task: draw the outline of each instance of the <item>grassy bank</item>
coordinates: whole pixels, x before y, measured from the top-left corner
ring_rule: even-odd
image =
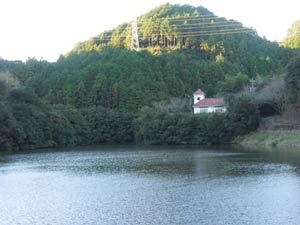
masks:
[[[300,130],[297,130],[293,131],[258,131],[236,139],[236,142],[242,145],[243,146],[262,146],[266,147],[293,148],[299,148],[300,150]]]

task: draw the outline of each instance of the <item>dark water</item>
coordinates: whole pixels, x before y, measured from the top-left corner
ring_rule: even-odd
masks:
[[[57,151],[29,152],[16,154],[0,153],[0,225],[19,225],[61,225],[128,224],[132,225],[137,224],[145,225],[184,224],[230,225],[245,224],[261,225],[276,224],[281,225],[300,224],[300,151],[269,151],[251,152],[223,149],[210,149],[174,147],[157,148],[151,147],[125,147],[98,147],[67,149]]]

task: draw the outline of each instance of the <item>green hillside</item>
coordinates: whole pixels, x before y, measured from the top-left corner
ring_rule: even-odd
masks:
[[[258,36],[254,30],[244,27],[239,22],[218,17],[203,7],[184,6],[165,4],[138,18],[141,51],[131,51],[131,26],[128,22],[111,31],[104,32],[93,38],[78,45],[55,63],[30,59],[25,63],[0,60],[0,70],[4,75],[14,77],[18,84],[5,84],[6,79],[1,79],[6,91],[0,94],[0,118],[10,118],[0,129],[0,148],[13,149],[108,143],[126,143],[136,141],[143,143],[165,143],[170,144],[187,143],[200,144],[229,142],[233,136],[224,136],[226,132],[235,135],[244,133],[255,128],[257,124],[255,108],[251,108],[250,99],[241,99],[232,105],[233,111],[223,116],[207,116],[195,117],[190,114],[192,93],[200,87],[209,96],[227,96],[241,91],[252,78],[257,80],[257,85],[262,85],[272,76],[283,72],[295,52]],[[183,126],[188,128],[174,138],[171,134]],[[198,134],[194,135],[190,132],[197,129],[203,133],[203,139],[199,139]],[[215,131],[220,123],[224,124],[223,129],[211,133],[206,130]],[[201,120],[205,126],[192,128]],[[247,109],[239,112],[239,102]],[[175,106],[180,101],[182,107]],[[246,112],[252,112],[251,118]],[[161,136],[153,138],[153,134]],[[177,103],[171,102],[176,98]]]
[[[183,97],[190,96],[195,89],[201,87],[209,96],[240,91],[251,78],[257,79],[259,84],[269,76],[282,72],[292,56],[292,52],[260,37],[252,30],[248,32],[228,32],[224,35],[224,21],[226,26],[233,24],[234,30],[243,25],[235,21],[230,21],[216,16],[203,7],[182,6],[165,4],[140,17],[141,24],[140,31],[142,37],[140,41],[141,51],[135,52],[128,50],[131,38],[131,26],[127,24],[122,25],[111,31],[102,33],[96,37],[77,45],[67,56],[61,57],[48,74],[38,72],[34,77],[26,80],[26,85],[32,86],[38,95],[51,104],[70,104],[77,107],[100,106],[127,111],[136,111],[145,105],[150,105],[156,101],[166,100],[172,97]],[[178,37],[182,32],[181,27],[184,23],[185,31],[190,28],[190,32],[203,31],[220,31],[221,34],[192,37]],[[152,35],[151,46],[147,38],[143,38],[147,33]],[[167,21],[176,18],[176,23]],[[201,20],[194,20],[200,16]],[[108,36],[112,37],[109,41]]]

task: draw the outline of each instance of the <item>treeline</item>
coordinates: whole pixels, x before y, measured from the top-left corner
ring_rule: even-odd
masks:
[[[145,107],[136,114],[121,112],[101,107],[93,107],[77,109],[71,106],[61,105],[47,105],[43,104],[30,88],[22,88],[10,87],[3,82],[0,82],[1,89],[0,98],[0,150],[16,150],[57,147],[99,144],[126,144],[130,143],[145,144],[215,144],[228,143],[233,140],[236,136],[244,134],[252,130],[256,129],[258,122],[257,112],[248,98],[240,98],[233,101],[228,113],[224,114],[208,114],[196,115],[186,112],[174,113],[156,108]]]

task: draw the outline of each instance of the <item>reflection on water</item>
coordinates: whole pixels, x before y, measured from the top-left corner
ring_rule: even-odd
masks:
[[[16,154],[8,153],[0,153],[0,224],[22,224],[26,225],[61,224],[65,225],[94,224],[233,224],[300,224],[300,151],[263,151],[259,152],[220,148],[206,149],[199,147],[128,147],[94,147],[20,153]]]

